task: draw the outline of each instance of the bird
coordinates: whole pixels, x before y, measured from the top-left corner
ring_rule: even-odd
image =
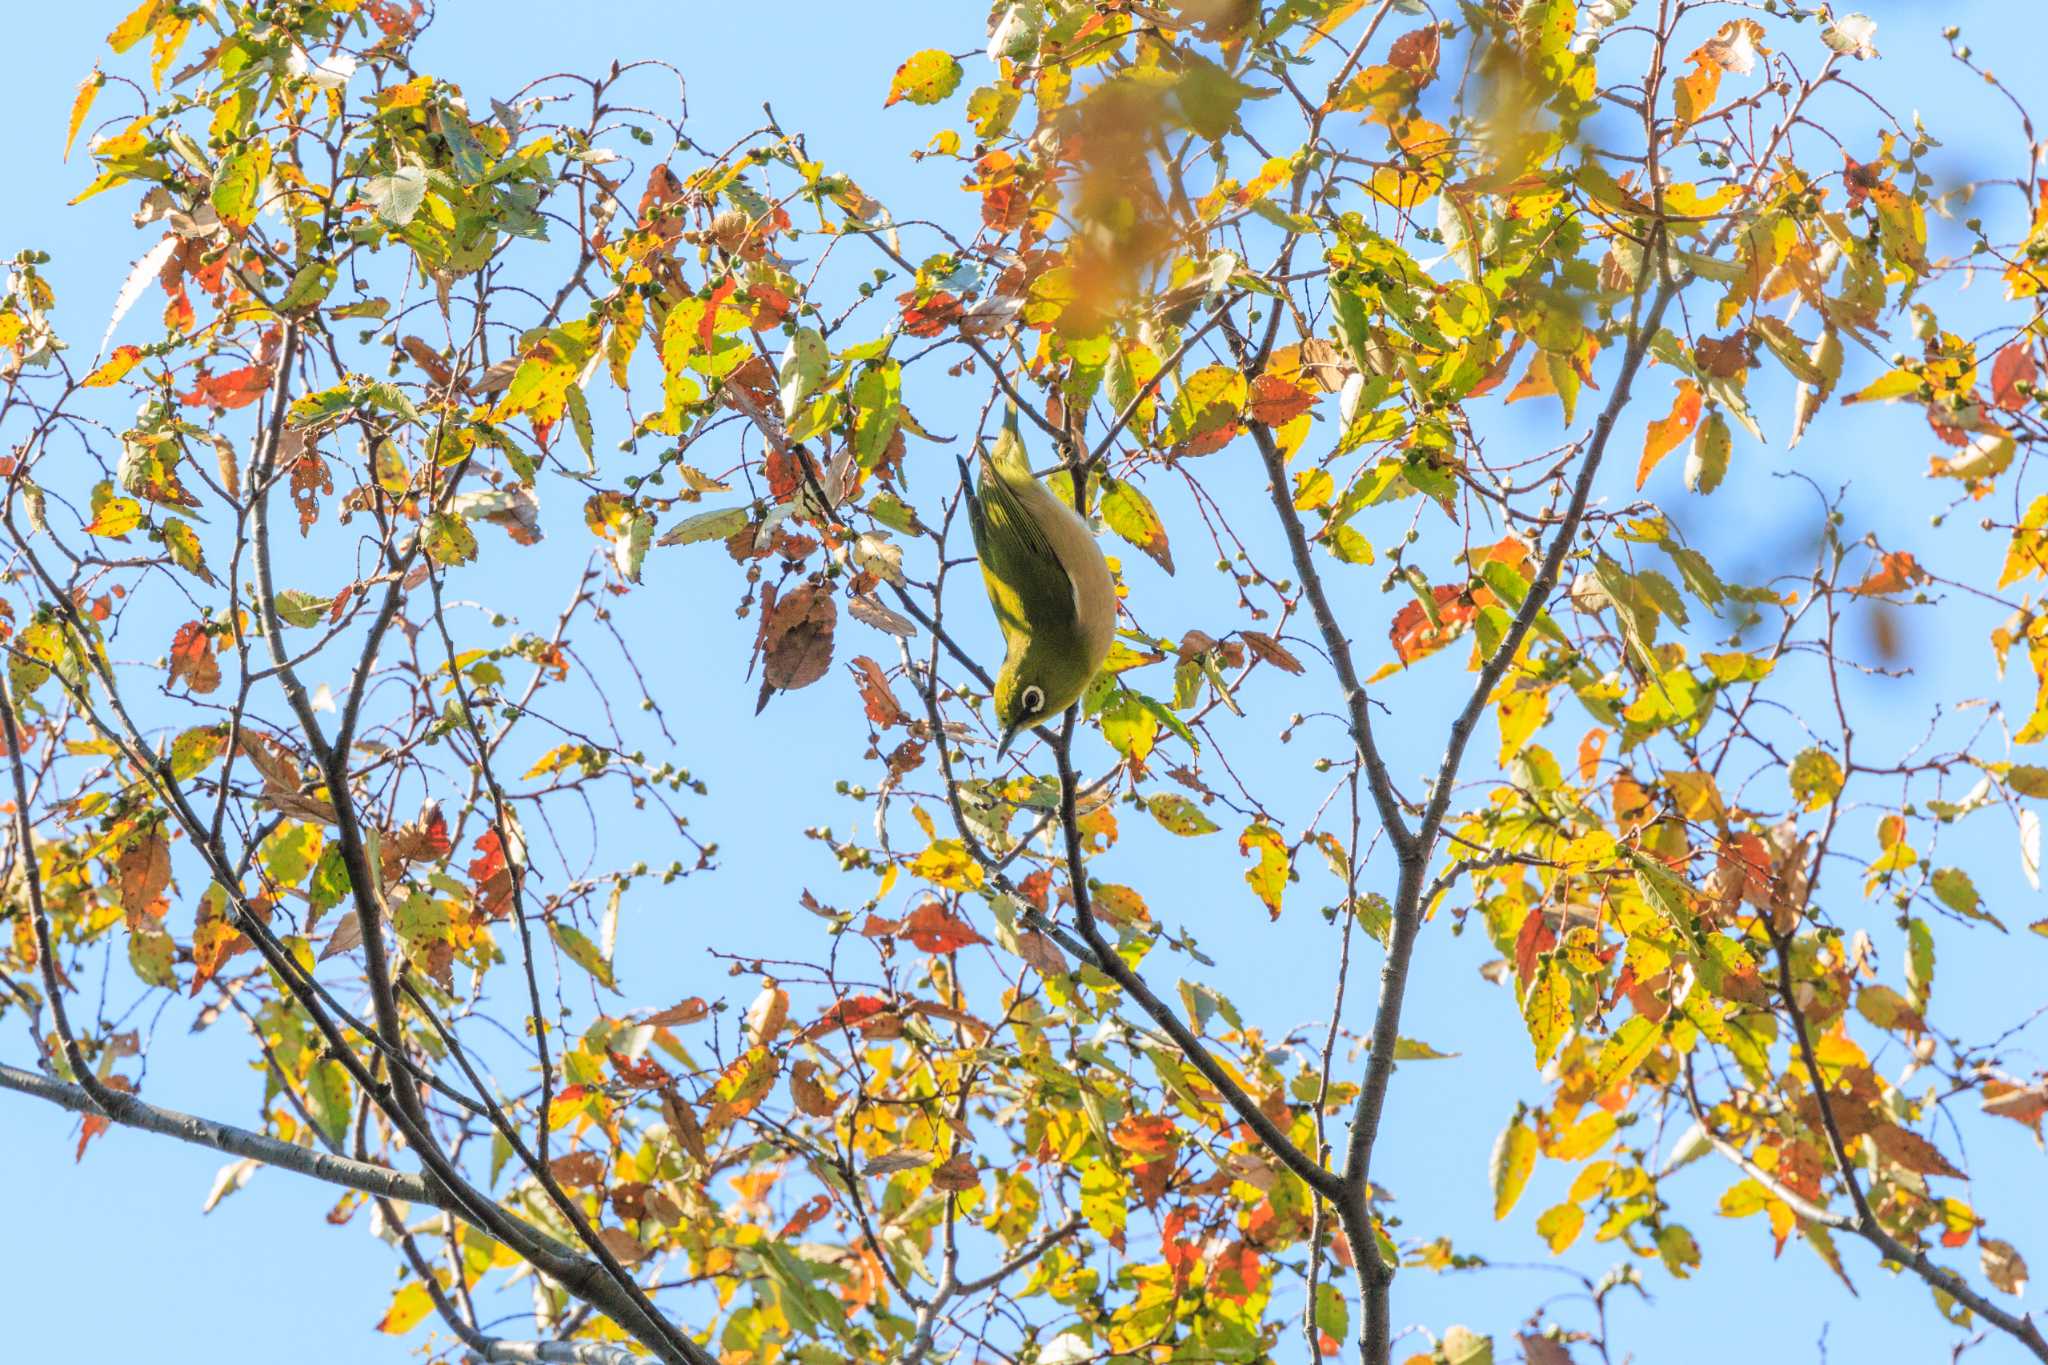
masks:
[[[991,603],[1005,640],[1006,653],[992,689],[997,723],[1002,727],[1000,757],[1020,732],[1061,713],[1080,699],[1107,658],[1116,629],[1117,597],[1110,569],[1086,521],[1043,486],[1030,471],[1013,404],[991,451],[981,450],[979,484],[972,479],[965,459],[959,460],[973,540]]]

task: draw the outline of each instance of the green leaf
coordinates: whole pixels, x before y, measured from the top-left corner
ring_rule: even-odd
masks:
[[[128,955],[131,967],[138,979],[148,985],[175,990],[179,987],[175,969],[176,946],[169,934],[156,930],[144,930],[129,934]]]
[[[1723,412],[1716,408],[1700,425],[1695,432],[1684,469],[1684,482],[1690,491],[1703,495],[1712,494],[1722,482],[1728,470],[1732,443],[1727,421]]]
[[[1463,1054],[1454,1052],[1445,1052],[1421,1040],[1398,1036],[1392,1053],[1396,1061],[1444,1060],[1455,1059]]]
[[[1130,483],[1105,476],[1100,508],[1105,523],[1122,538],[1141,550],[1169,574],[1174,573],[1174,565],[1164,525],[1154,507],[1141,491]]]
[[[311,628],[320,623],[331,604],[331,599],[320,598],[299,589],[284,589],[277,593],[275,603],[278,616],[284,625],[299,628]]]
[[[1240,106],[1245,100],[1263,98],[1274,92],[1240,82],[1221,66],[1199,56],[1191,56],[1174,88],[1175,97],[1186,125],[1199,136],[1215,142],[1228,135],[1237,124]]]
[[[401,166],[390,174],[372,177],[364,182],[363,193],[379,220],[391,228],[401,229],[410,224],[422,205],[427,187],[426,173],[419,166]]]
[[[211,191],[211,202],[223,222],[234,228],[243,228],[253,221],[264,185],[270,174],[273,152],[268,142],[258,138],[247,143],[223,160],[217,168]]]
[[[468,563],[477,556],[477,543],[474,533],[462,517],[452,513],[437,513],[430,517],[421,532],[423,547],[431,560],[445,567]]]
[[[854,443],[856,455],[863,469],[874,469],[880,464],[900,423],[901,371],[897,361],[887,360],[865,367],[852,387],[851,398],[857,409]]]
[[[296,886],[313,868],[320,858],[325,840],[323,832],[317,825],[293,822],[282,826],[265,841],[262,852],[265,871],[275,881],[285,886]]]
[[[731,507],[704,511],[685,518],[660,536],[655,543],[662,546],[687,545],[709,540],[724,540],[747,526],[750,520],[747,508]]]
[[[336,1061],[324,1059],[315,1063],[306,1083],[306,1095],[311,1116],[328,1137],[337,1143],[346,1142],[352,1107],[352,1093],[347,1071]]]
[[[1998,918],[1982,908],[1982,899],[1969,875],[1960,868],[1949,867],[1935,870],[1931,877],[1932,889],[1943,904],[1970,919],[1991,923],[2002,931],[2006,928]]]
[[[1603,1043],[1595,1068],[1594,1093],[1602,1093],[1627,1080],[1648,1056],[1656,1049],[1661,1037],[1659,1027],[1646,1017],[1638,1015],[1630,1018]]]
[[[611,964],[588,937],[573,927],[556,922],[550,922],[550,932],[561,951],[575,963],[608,989],[617,990]]]
[[[1932,933],[1925,921],[1916,918],[1909,921],[1907,927],[1907,949],[1905,963],[1906,978],[1913,1001],[1924,1012],[1930,997],[1935,967],[1935,954]]]
[[[2012,791],[2023,796],[2039,798],[2048,796],[2048,769],[2031,765],[2015,764],[2005,774],[2005,785]]]
[[[1144,804],[1160,825],[1172,833],[1185,837],[1192,837],[1216,832],[1220,827],[1207,816],[1200,807],[1187,798],[1174,794],[1161,794],[1150,797]]]
[[[315,260],[302,265],[296,272],[283,297],[278,300],[277,308],[284,311],[300,310],[315,307],[326,299],[337,279],[337,269],[332,263]]]
[[[425,945],[448,941],[453,922],[449,911],[445,904],[424,892],[413,892],[393,913],[392,924],[399,936],[411,945]]]
[[[215,581],[204,561],[203,548],[195,531],[189,524],[176,517],[167,517],[161,529],[163,542],[175,565],[211,586]]]

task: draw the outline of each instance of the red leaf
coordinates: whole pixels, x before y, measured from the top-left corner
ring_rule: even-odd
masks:
[[[1433,589],[1439,623],[1432,625],[1421,603],[1413,600],[1398,611],[1390,628],[1390,638],[1398,658],[1405,665],[1438,650],[1455,638],[1476,616],[1476,605],[1462,586],[1440,585]]]
[[[884,1025],[895,1018],[895,1010],[885,998],[870,994],[862,994],[844,998],[833,1005],[820,1018],[797,1035],[797,1042],[809,1041],[835,1029],[848,1028],[857,1029],[865,1033]]]
[[[180,397],[181,403],[188,406],[209,406],[218,411],[237,409],[253,403],[266,392],[270,382],[270,371],[267,366],[251,365],[217,376],[210,375],[202,368],[197,375],[193,389]]]
[[[2018,383],[2025,382],[2031,384],[2037,377],[2038,369],[2031,351],[2022,339],[2009,343],[1996,354],[1992,370],[1992,394],[1995,405],[2008,410],[2018,410],[2026,404],[2026,397],[2017,391]]]
[[[950,325],[958,322],[963,315],[963,309],[959,298],[951,292],[939,290],[920,302],[915,291],[909,291],[899,296],[902,310],[904,332],[914,337],[925,338],[938,336]]]

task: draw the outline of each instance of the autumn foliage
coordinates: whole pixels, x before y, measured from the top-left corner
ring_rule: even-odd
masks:
[[[209,1209],[265,1164],[337,1187],[329,1222],[376,1229],[402,1278],[362,1319],[450,1359],[967,1362],[1656,1360],[1610,1330],[1610,1296],[1714,1273],[1697,1228],[1746,1219],[1745,1255],[1796,1257],[1816,1296],[1905,1284],[1951,1323],[2048,1361],[2024,1297],[2040,1198],[1974,1174],[2038,1157],[2048,1090],[2037,1047],[2048,921],[2038,904],[2048,722],[2048,490],[2037,476],[2048,187],[2024,161],[1944,192],[1932,174],[1941,128],[1901,124],[1853,85],[1880,51],[1864,15],[1683,1],[1007,0],[848,94],[940,130],[905,142],[932,180],[928,203],[884,204],[773,118],[734,146],[701,145],[657,63],[492,92],[419,67],[421,0],[143,1],[71,109],[82,212],[134,214],[133,264],[14,255],[0,296],[6,895],[0,926],[0,1087],[80,1113],[74,1149],[10,1153],[18,1164],[101,1159],[113,1124],[228,1151]],[[1014,404],[1048,484],[1097,523],[1124,591],[1119,643],[1074,715],[996,756],[986,618],[955,470]],[[1499,1136],[1469,1174],[1499,1225],[1451,1227],[1388,1137],[1433,1121],[1423,1077],[1462,1063],[1412,1029],[1411,973],[1448,960],[1473,1028],[1513,1039],[1518,1080],[1489,1099]],[[741,697],[767,754],[812,715],[839,783],[743,810],[684,766],[713,739],[674,699],[677,677]],[[254,1126],[174,1113],[141,1018],[242,1037]],[[634,928],[672,906],[728,991],[648,998]],[[766,824],[806,878],[788,935],[747,912],[755,883],[719,841]],[[1533,1237],[1586,1292],[1539,1306],[1488,1290],[1489,1238]],[[1404,1284],[1469,1273],[1466,1319],[1402,1333]],[[55,334],[55,290],[120,280],[105,338]],[[1230,998],[1250,960],[1286,975],[1292,1013],[1268,1018]],[[1928,457],[1908,470],[1869,454],[1874,412]],[[707,620],[737,612],[744,644],[712,651]],[[1958,87],[2004,87],[1955,46]]]

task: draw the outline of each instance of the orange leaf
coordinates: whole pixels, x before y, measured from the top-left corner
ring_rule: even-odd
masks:
[[[922,904],[903,920],[900,933],[911,940],[920,950],[931,953],[948,954],[968,946],[984,943],[985,939],[963,920],[949,913],[940,902],[933,900]]]
[[[693,996],[667,1009],[650,1016],[641,1022],[650,1026],[665,1027],[694,1023],[708,1015],[709,1009],[707,1002],[700,997]]]
[[[1410,602],[1397,612],[1390,630],[1390,638],[1398,658],[1405,665],[1438,650],[1455,638],[1476,616],[1476,605],[1461,586],[1439,585],[1433,589],[1439,623],[1433,625],[1420,602]]]
[[[893,693],[879,664],[871,658],[857,655],[851,662],[868,721],[879,729],[885,729],[902,721],[904,713]]]
[[[1680,381],[1670,413],[1664,418],[1651,422],[1647,430],[1645,444],[1636,479],[1636,488],[1640,490],[1658,463],[1692,433],[1700,417],[1702,406],[1701,391],[1690,381]]]
[[[1850,590],[1854,595],[1875,596],[1888,595],[1903,592],[1908,588],[1929,581],[1930,576],[1919,566],[1911,552],[1899,551],[1883,553],[1881,567]]]
[[[221,671],[213,653],[211,639],[204,624],[195,620],[180,626],[174,636],[170,651],[169,680],[174,683],[183,680],[194,694],[204,694],[213,692],[221,682]]]
[[[1268,373],[1259,376],[1252,382],[1249,414],[1253,420],[1269,427],[1283,426],[1308,410],[1314,400],[1314,395],[1279,375]]]

